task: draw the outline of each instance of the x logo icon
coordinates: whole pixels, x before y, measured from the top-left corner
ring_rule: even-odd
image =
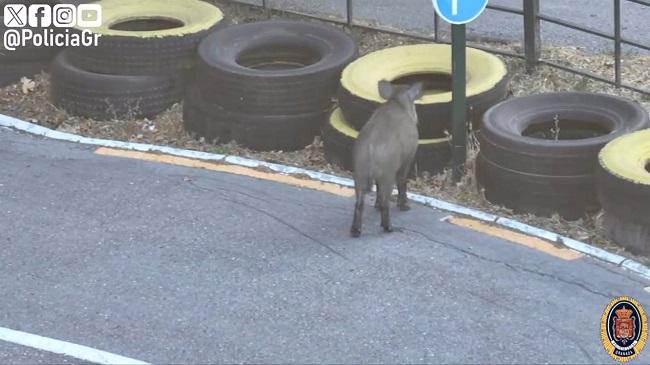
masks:
[[[10,27],[23,27],[26,25],[27,13],[27,7],[24,5],[6,5],[4,9],[4,20],[5,26]]]

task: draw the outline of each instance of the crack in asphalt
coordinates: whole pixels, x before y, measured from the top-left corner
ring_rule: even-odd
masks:
[[[595,295],[608,299],[614,296],[613,294],[605,294],[591,288],[585,284],[580,282],[568,280],[555,275],[511,264],[506,262],[493,259],[480,255],[476,253],[433,238],[422,232],[409,228],[402,228],[403,231],[413,233],[419,235],[429,241],[487,262],[503,265],[513,271],[526,273],[541,277],[550,279],[574,286]],[[225,200],[235,204],[239,204],[263,214],[288,227],[297,233],[320,245],[341,258],[352,263],[353,261],[324,242],[302,231],[290,223],[264,210],[241,201],[227,198],[223,193],[234,193],[257,200],[269,203],[270,202],[262,198],[243,192],[234,190],[219,188],[208,188],[200,185],[190,180],[189,184],[198,189],[219,194]],[[298,203],[297,205],[303,206]]]
[[[462,290],[467,294],[476,298],[495,307],[504,310],[511,315],[513,314],[520,318],[524,318],[527,316],[521,313],[512,307],[501,304],[494,300],[487,298],[482,295],[477,293],[470,290]],[[594,359],[590,354],[584,347],[584,346],[575,340],[573,336],[569,336],[563,331],[556,328],[551,324],[547,322],[542,323],[545,325],[562,338],[565,338],[572,342],[581,352],[590,363],[594,363]],[[536,339],[529,336],[525,336],[530,340],[534,341]]]
[[[611,268],[612,263],[611,263],[596,259],[595,261],[597,265],[602,269],[610,273],[624,278],[634,282],[643,286],[647,286],[649,281],[644,281],[644,279],[640,279],[634,275],[628,275]],[[624,262],[631,259],[626,259],[619,264],[614,266],[618,267],[616,268],[621,268]]]
[[[304,232],[295,226],[279,217],[276,216],[264,210],[239,200],[228,198],[218,190],[208,188],[198,185],[192,181],[188,181],[189,185],[197,189],[208,192],[211,192],[219,195],[222,200],[230,202],[234,204],[240,205],[265,215],[270,218],[286,226],[295,232],[304,237],[318,244],[333,254],[343,259],[348,262],[353,263],[353,261],[340,252],[336,250],[324,242]]]
[[[554,332],[558,334],[560,338],[564,338],[575,344],[582,353],[588,360],[589,363],[597,363],[591,355],[590,352],[585,349],[584,346],[574,339],[575,336],[570,336],[568,335],[563,331],[556,328],[552,325],[548,323],[545,324]]]
[[[348,210],[341,208],[332,206],[328,206],[320,204],[311,204],[313,203],[306,204],[302,202],[296,200],[290,199],[265,199],[256,195],[251,194],[243,192],[238,190],[234,190],[222,188],[214,188],[214,190],[218,190],[220,191],[239,194],[248,197],[252,199],[261,201],[269,204],[278,203],[287,203],[298,206],[305,207],[317,207],[321,208],[348,212]],[[221,184],[226,184],[232,186],[236,186],[235,184],[225,181],[203,176],[199,178]],[[175,175],[178,177],[189,177],[186,175]],[[352,209],[350,207],[350,212]]]
[[[441,245],[449,249],[460,252],[486,262],[503,265],[516,272],[523,272],[546,278],[548,278],[570,285],[579,287],[583,290],[595,295],[608,299],[609,300],[616,295],[602,293],[590,288],[582,283],[564,279],[555,275],[534,270],[518,266],[505,262],[483,256],[476,253],[433,238],[422,232],[408,228],[403,228],[404,231],[411,232],[419,235],[429,241],[433,243]]]

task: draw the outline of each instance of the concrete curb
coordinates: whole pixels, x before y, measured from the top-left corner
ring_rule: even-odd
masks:
[[[354,182],[350,179],[300,168],[271,163],[234,156],[222,155],[154,145],[90,138],[53,130],[11,117],[0,114],[0,126],[53,139],[90,145],[145,152],[155,152],[208,161],[213,161],[253,168],[264,167],[280,174],[308,176],[314,180],[336,184],[348,187],[354,187]],[[507,218],[501,217],[474,209],[461,206],[430,197],[417,194],[409,194],[409,198],[413,201],[433,208],[469,217],[524,233],[539,238],[564,245],[569,248],[598,259],[624,268],[650,280],[650,268],[640,263],[594,246]]]

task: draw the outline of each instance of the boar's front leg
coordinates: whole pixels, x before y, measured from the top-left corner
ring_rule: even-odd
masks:
[[[365,189],[357,187],[356,190],[356,200],[354,214],[353,223],[351,229],[351,236],[355,238],[359,238],[361,234],[363,211],[364,207],[365,195]]]

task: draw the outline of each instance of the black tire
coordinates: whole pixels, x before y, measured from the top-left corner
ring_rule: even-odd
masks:
[[[340,108],[336,108],[331,115],[329,121],[322,129],[322,135],[326,159],[328,162],[349,171],[353,171],[353,150],[355,142],[359,132],[345,120]],[[425,174],[434,175],[441,173],[449,166],[452,152],[449,138],[442,138],[433,140],[420,140],[413,169],[411,176],[421,176]]]
[[[185,101],[184,110],[184,123],[186,130],[195,133],[197,137],[203,137],[208,141],[223,143],[233,140],[245,147],[258,151],[292,151],[299,150],[313,143],[319,129],[326,121],[330,111],[324,110],[310,113],[291,115],[262,115],[231,112],[207,99],[198,89],[193,87]]]
[[[231,113],[232,127],[232,138],[238,143],[248,148],[258,151],[294,151],[302,149],[313,143],[319,129],[326,121],[330,110],[322,110],[316,112],[284,116],[270,115],[258,115],[238,113]]]
[[[60,50],[59,48],[49,47],[36,47],[32,44],[26,44],[25,47],[18,47],[14,50],[6,50],[0,43],[0,65],[12,64],[19,64],[25,62],[35,62],[48,63],[52,61],[52,60]],[[0,34],[2,34],[2,30],[0,28]]]
[[[558,176],[536,175],[507,169],[487,159],[483,155],[479,155],[476,161],[476,174],[480,185],[485,191],[486,198],[493,203],[513,208],[517,213],[531,213],[542,216],[549,216],[558,212],[565,218],[569,220],[576,220],[582,218],[586,212],[595,212],[598,208],[593,175],[573,176],[566,177]]]
[[[28,77],[30,78],[44,70],[49,66],[49,60],[44,62],[33,62],[13,63],[5,64],[0,62],[0,87],[3,87],[19,81],[23,77]]]
[[[195,0],[178,1],[174,0],[140,0],[136,4],[129,0],[105,0],[101,2],[105,26],[87,29],[101,35],[97,47],[75,47],[70,49],[72,60],[78,67],[93,72],[109,74],[130,75],[161,74],[192,69],[196,62],[196,50],[201,40],[211,32],[224,25],[224,16],[220,9],[206,2]],[[149,21],[149,24],[136,24],[125,30],[110,28],[122,21]],[[161,27],[177,26],[173,28],[165,28],[158,30],[140,31],[136,29],[147,29],[155,22],[159,22]],[[79,33],[85,29],[75,28]],[[139,15],[142,19],[137,19]]]
[[[419,133],[422,138],[439,138],[451,131],[452,112],[451,103],[451,77],[450,46],[441,44],[422,44],[396,47],[375,52],[360,58],[344,70],[338,94],[339,104],[343,111],[345,118],[359,131],[370,118],[372,114],[384,101],[378,94],[377,85],[380,80],[399,80],[406,77],[406,82],[424,81],[428,89],[443,89],[449,92],[427,94],[415,103],[419,121]],[[478,129],[483,115],[489,108],[502,101],[508,96],[510,79],[505,63],[495,56],[479,50],[468,48],[468,115],[472,122],[474,129]],[[416,77],[427,72],[436,76],[430,80]],[[433,72],[432,70],[447,70]]]
[[[229,113],[222,108],[205,102],[199,90],[195,87],[190,87],[184,100],[183,109],[183,119],[184,127],[187,131],[192,133],[198,138],[202,137],[207,141],[211,143],[228,143],[231,139],[231,123]]]
[[[348,34],[334,27],[320,24],[274,20],[262,22],[230,26],[211,35],[202,42],[199,48],[198,84],[203,93],[217,99],[225,108],[237,112],[272,115],[289,115],[319,112],[332,107],[332,98],[336,92],[341,70],[358,55],[358,50],[354,41]],[[266,69],[267,65],[292,65],[292,68]]]
[[[184,93],[185,75],[181,74],[136,76],[110,75],[95,73],[83,70],[73,65],[69,59],[68,51],[64,51],[54,61],[51,68],[51,97],[55,105],[62,108],[71,114],[101,120],[128,118],[152,117],[162,112],[182,99]]]
[[[30,63],[37,62],[50,62],[56,54],[61,50],[55,47],[36,46],[32,43],[28,43],[23,47],[18,47],[14,50],[9,50],[5,48],[4,42],[0,42],[0,67],[13,63],[21,63],[26,62]],[[0,35],[3,35],[8,28],[4,24],[4,18],[1,14],[0,17]],[[36,33],[42,32],[42,29],[30,28]],[[0,4],[0,15],[4,7],[4,6]],[[50,28],[55,32],[58,30],[55,28]],[[12,0],[8,3],[14,3]],[[39,4],[44,2],[38,1]]]
[[[599,151],[610,141],[624,134],[649,126],[648,113],[638,104],[620,97],[601,94],[579,93],[551,93],[512,99],[495,106],[485,114],[482,127],[478,134],[480,153],[476,171],[478,184],[485,190],[486,198],[496,204],[503,205],[519,212],[548,216],[557,213],[567,219],[580,219],[585,213],[597,210],[599,206],[595,191],[595,177]]]
[[[600,153],[597,178],[598,195],[604,211],[604,224],[609,238],[614,242],[629,249],[633,253],[646,255],[650,254],[650,207],[648,203],[650,199],[650,129],[620,137],[608,144]]]

